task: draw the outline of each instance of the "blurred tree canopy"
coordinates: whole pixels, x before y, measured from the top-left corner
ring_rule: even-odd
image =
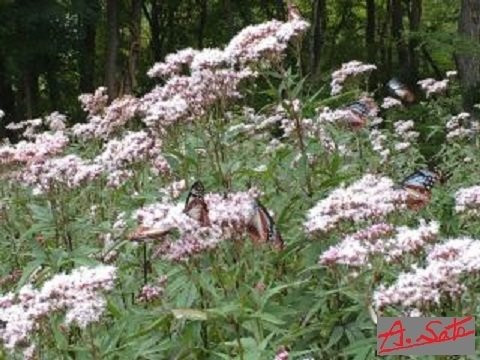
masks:
[[[154,62],[162,60],[168,53],[187,47],[197,48],[222,46],[243,27],[273,18],[284,19],[286,11],[286,0],[0,0],[0,108],[7,114],[1,124],[40,116],[55,110],[60,110],[81,121],[77,98],[80,93],[90,92],[100,85],[108,85],[110,98],[127,93],[140,94],[152,84],[145,73]],[[413,85],[421,77],[443,77],[446,70],[453,70],[457,64],[462,81],[462,72],[477,72],[465,86],[465,91],[473,92],[480,76],[478,63],[479,37],[472,25],[479,7],[474,0],[295,0],[296,4],[305,18],[310,20],[312,25],[308,37],[304,39],[302,69],[313,86],[327,80],[331,71],[343,62],[354,59],[375,63],[380,68],[372,82],[372,89],[392,76],[396,76]]]

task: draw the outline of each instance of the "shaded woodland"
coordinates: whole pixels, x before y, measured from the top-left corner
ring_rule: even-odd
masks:
[[[283,19],[286,15],[286,4],[281,0],[117,0],[2,0],[0,5],[0,107],[6,114],[3,123],[37,117],[55,110],[64,111],[77,119],[81,118],[77,97],[79,93],[92,92],[97,86],[106,85],[110,99],[129,93],[140,94],[152,84],[145,73],[153,63],[163,60],[166,54],[184,48],[221,47],[241,28],[273,18]],[[354,59],[376,64],[379,70],[371,80],[372,90],[394,75],[413,85],[420,77],[442,78],[447,70],[458,68],[463,87],[465,107],[471,109],[478,97],[476,89],[480,80],[479,40],[480,36],[480,24],[474,20],[479,16],[480,4],[473,0],[369,0],[361,1],[297,0],[296,4],[305,18],[312,24],[302,49],[302,68],[312,86],[319,85],[329,77],[329,70],[348,60]]]

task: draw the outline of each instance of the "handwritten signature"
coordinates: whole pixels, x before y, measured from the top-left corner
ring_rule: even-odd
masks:
[[[453,318],[453,321],[449,324],[444,325],[441,320],[432,320],[425,325],[425,329],[426,333],[419,336],[415,339],[415,343],[410,337],[405,336],[405,329],[401,320],[396,320],[388,330],[377,335],[378,339],[383,339],[379,349],[379,355],[388,353],[394,351],[418,347],[438,343],[452,342],[458,339],[470,336],[474,336],[476,330],[466,330],[463,325],[473,320],[472,316],[464,318]],[[390,339],[397,340],[393,342],[392,347],[387,347],[387,343]]]

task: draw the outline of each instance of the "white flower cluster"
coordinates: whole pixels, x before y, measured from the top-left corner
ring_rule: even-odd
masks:
[[[439,223],[434,221],[427,223],[423,220],[420,220],[420,224],[418,228],[409,228],[405,226],[395,227],[389,224],[382,223],[373,225],[348,236],[338,244],[331,247],[320,256],[320,263],[324,265],[336,265],[341,264],[355,267],[364,266],[370,266],[370,260],[373,255],[382,255],[387,262],[391,262],[400,260],[404,254],[415,253],[423,249],[429,244],[436,240],[439,233]]]
[[[84,124],[75,124],[72,128],[72,133],[77,137],[82,139],[101,138],[105,139],[121,128],[130,120],[136,116],[140,102],[135,97],[128,95],[115,99],[110,105],[106,106],[106,97],[105,93],[106,89],[102,87],[98,89],[94,94],[84,94],[79,96],[84,108],[88,111],[88,122]]]
[[[470,114],[466,112],[463,112],[451,117],[449,121],[447,122],[446,127],[447,132],[446,137],[448,141],[459,140],[469,138],[478,133],[480,129],[480,125],[478,121],[473,121]]]
[[[302,34],[308,27],[308,23],[297,18],[284,23],[275,20],[245,28],[231,40],[224,50],[218,49],[208,49],[200,50],[186,49],[167,56],[165,62],[154,65],[148,74],[153,77],[161,77],[166,80],[165,84],[155,88],[141,99],[141,112],[143,116],[143,121],[149,126],[160,130],[179,121],[191,121],[204,115],[208,109],[220,100],[236,99],[240,97],[239,87],[241,82],[256,75],[250,66],[280,59],[288,44],[289,40]]]
[[[480,215],[480,186],[479,185],[460,189],[455,194],[455,211],[458,213],[476,216]]]
[[[13,164],[17,163],[24,164],[34,161],[43,160],[64,150],[66,147],[69,141],[63,132],[48,133],[44,132],[36,136],[35,140],[30,142],[23,140],[14,145],[8,145],[0,146],[0,164]]]
[[[392,97],[385,97],[383,100],[381,107],[384,109],[390,109],[396,107],[401,107],[403,106],[401,101]]]
[[[367,174],[361,179],[346,187],[342,186],[330,193],[328,197],[318,202],[316,206],[309,210],[306,221],[304,225],[308,233],[320,231],[327,232],[334,229],[343,221],[351,221],[355,223],[373,219],[380,219],[397,210],[405,208],[406,193],[404,190],[395,188],[394,182],[389,178],[371,174]]]
[[[359,61],[354,60],[347,63],[342,64],[341,68],[332,73],[331,90],[331,95],[337,95],[343,90],[344,84],[348,78],[355,77],[363,74],[367,74],[378,68],[374,65],[370,64],[365,64]]]
[[[412,143],[416,141],[420,134],[413,130],[415,126],[413,120],[409,120],[405,121],[403,120],[399,120],[394,123],[394,131],[398,141],[395,145],[395,150],[400,151],[398,152],[404,151],[410,147]]]
[[[6,324],[0,330],[0,337],[6,349],[13,350],[17,347],[25,347],[30,345],[30,336],[41,330],[40,323],[54,313],[65,312],[65,321],[66,325],[74,323],[84,329],[88,324],[98,321],[104,311],[106,303],[102,293],[113,289],[116,276],[116,268],[112,266],[98,266],[94,268],[81,267],[74,270],[69,274],[57,274],[50,280],[46,281],[40,289],[34,289],[30,284],[23,286],[17,294],[9,293],[0,298],[0,320]]]
[[[208,210],[209,226],[205,227],[184,212],[184,204],[158,203],[146,206],[136,211],[133,215],[139,225],[139,230],[154,229],[156,235],[165,236],[165,240],[156,251],[157,255],[167,260],[175,262],[184,261],[195,255],[216,248],[221,241],[243,236],[254,214],[255,208],[254,200],[258,195],[258,191],[254,188],[246,192],[237,192],[224,195],[222,194],[210,193],[205,195],[205,202]],[[179,240],[171,239],[169,233],[173,230],[179,231]]]
[[[436,81],[435,79],[431,78],[426,78],[428,79],[421,80],[417,82],[417,83],[426,94],[427,98],[428,98],[435,94],[441,94],[445,93],[448,87],[449,80],[445,79],[440,81]]]
[[[426,266],[422,268],[415,265],[411,272],[401,273],[395,282],[390,286],[381,286],[374,292],[374,301],[376,308],[381,310],[387,306],[399,305],[405,308],[416,308],[420,310],[428,308],[433,305],[440,305],[442,300],[447,296],[451,298],[458,298],[465,292],[466,288],[464,281],[465,275],[476,274],[480,271],[480,241],[468,238],[450,239],[442,244],[435,245],[428,253]]]

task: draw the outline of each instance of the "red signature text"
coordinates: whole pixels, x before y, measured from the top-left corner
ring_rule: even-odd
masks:
[[[439,343],[452,342],[458,339],[470,336],[474,336],[476,330],[466,330],[464,325],[473,320],[472,316],[464,318],[454,318],[450,324],[444,324],[439,320],[432,320],[425,325],[425,332],[413,340],[405,334],[405,329],[401,320],[395,321],[389,329],[382,333],[378,334],[378,339],[382,340],[379,350],[379,354],[386,354],[395,351]]]

